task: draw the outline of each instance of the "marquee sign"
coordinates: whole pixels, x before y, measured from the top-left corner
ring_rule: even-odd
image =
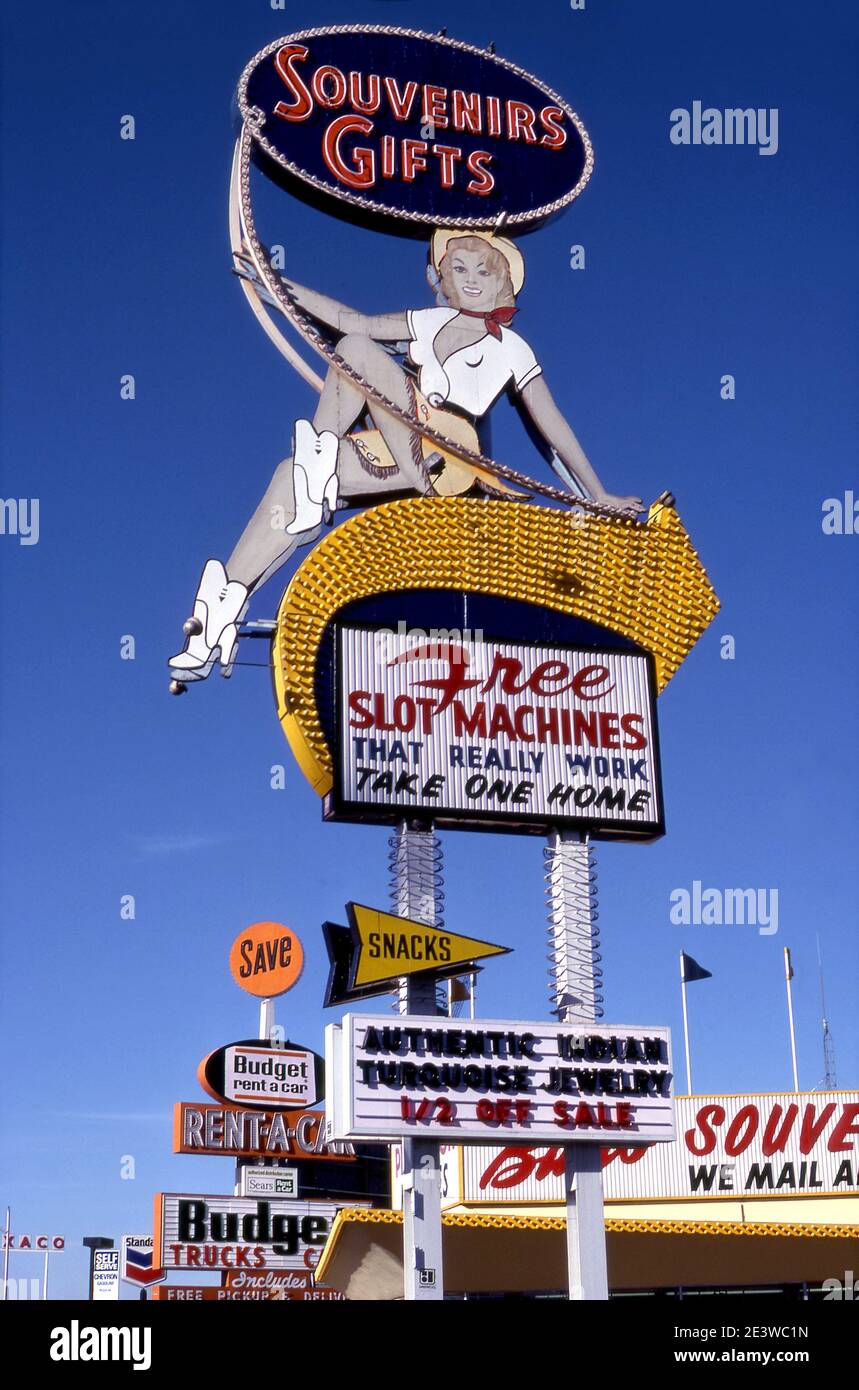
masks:
[[[164,1269],[205,1270],[312,1270],[329,1234],[338,1207],[332,1202],[259,1199],[199,1194],[157,1193],[154,1211],[155,1262]]]
[[[294,755],[308,782],[321,797],[333,788],[335,747],[320,689],[326,662],[327,637],[338,614],[348,606],[402,590],[405,576],[412,594],[449,590],[453,581],[459,594],[524,604],[601,627],[654,655],[657,690],[660,694],[719,609],[719,601],[674,507],[663,501],[652,504],[646,525],[594,516],[572,517],[558,509],[463,497],[420,497],[378,504],[330,530],[296,570],[280,604],[272,659],[279,718]],[[444,622],[444,628],[469,626],[469,618]]]
[[[420,1135],[448,1142],[483,1141],[500,1134],[509,1142],[542,1141],[560,1145],[571,1142],[648,1144],[675,1139],[670,1031],[664,1028],[575,1026],[490,1020],[470,1021],[402,1016],[393,1025],[378,1016],[345,1015],[342,1024],[326,1028],[326,1066],[329,1096],[326,1108],[326,1133],[332,1138],[393,1140]]]
[[[741,1201],[764,1197],[813,1197],[859,1193],[859,1091],[803,1093],[778,1093],[677,1097],[676,1104],[677,1140],[658,1149],[607,1147],[604,1152],[603,1188],[607,1202],[692,1199]],[[445,1204],[564,1202],[564,1160],[561,1146],[544,1147],[492,1147],[446,1148],[443,1156]]]
[[[275,1047],[265,1040],[246,1040],[215,1049],[202,1060],[198,1069],[198,1079],[202,1087],[217,1100],[265,1109],[288,1109],[297,1110],[317,1105],[324,1096],[324,1060],[313,1051],[287,1041]]]
[[[316,1161],[353,1159],[354,1155],[349,1145],[331,1147],[324,1138],[324,1114],[320,1110],[290,1111],[275,1111],[181,1102],[174,1105],[173,1149],[175,1153],[297,1159],[312,1159]]]
[[[489,52],[444,36],[385,26],[339,26],[301,31],[275,41],[251,59],[239,82],[238,103],[259,150],[279,169],[304,185],[306,194],[324,195],[385,218],[452,227],[493,227],[503,212],[508,227],[534,225],[569,204],[584,188],[594,167],[591,142],[578,116],[561,96],[519,67]]]
[[[343,624],[339,632],[338,687],[338,743],[331,817],[394,822],[404,814],[421,813],[440,825],[536,830],[572,825],[600,837],[652,839],[664,832],[652,661],[647,653],[586,649],[458,637],[454,640],[417,641],[408,635]]]

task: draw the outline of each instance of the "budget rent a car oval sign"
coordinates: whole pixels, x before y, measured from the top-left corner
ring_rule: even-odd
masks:
[[[238,104],[259,148],[282,169],[316,191],[375,214],[406,221],[448,226],[493,227],[503,213],[506,226],[537,224],[565,206],[582,191],[593,169],[593,149],[581,120],[563,98],[528,72],[492,53],[447,37],[385,26],[340,26],[302,31],[275,41],[255,56],[243,72],[238,89]]]

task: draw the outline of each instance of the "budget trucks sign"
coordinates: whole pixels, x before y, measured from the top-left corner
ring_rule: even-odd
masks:
[[[422,814],[442,825],[541,832],[552,826],[577,827],[601,838],[654,838],[664,831],[652,660],[644,652],[582,649],[471,638],[416,640],[408,634],[344,624],[338,633],[337,764],[331,818],[395,821],[404,814]]]
[[[378,1016],[347,1014],[341,1024],[326,1028],[326,1066],[329,1094],[326,1110],[327,1132],[331,1138],[392,1140],[421,1135],[448,1142],[563,1143],[580,1142],[645,1145],[675,1138],[670,1034],[668,1029],[613,1026],[584,1028],[560,1024],[432,1019],[404,1016],[391,1025]]]
[[[521,68],[492,53],[448,37],[400,28],[360,25],[307,29],[274,41],[252,59],[239,79],[238,104],[259,152],[279,174],[304,183],[306,196],[338,199],[372,216],[441,226],[494,227],[503,212],[507,227],[533,225],[557,212],[581,193],[594,167],[591,143],[579,117],[563,98]]]
[[[276,1198],[248,1198],[197,1194],[157,1193],[154,1212],[155,1262],[162,1269],[199,1271],[312,1270],[317,1262],[338,1209],[333,1202],[284,1200]]]

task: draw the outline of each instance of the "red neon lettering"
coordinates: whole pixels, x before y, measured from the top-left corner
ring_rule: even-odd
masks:
[[[373,131],[373,124],[368,118],[357,115],[344,115],[334,120],[326,130],[323,140],[322,152],[327,166],[339,181],[352,188],[367,188],[375,183],[375,156],[372,150],[364,147],[356,147],[352,152],[354,166],[350,168],[345,162],[340,151],[340,140],[345,133],[355,131],[368,135]]]
[[[449,125],[447,113],[448,90],[444,87],[426,84],[423,90],[423,121],[437,128],[445,128]]]
[[[452,188],[455,183],[455,164],[462,159],[462,149],[437,144],[433,146],[432,153],[440,160],[441,166],[440,172],[442,188]]]
[[[311,89],[319,104],[325,108],[332,109],[342,106],[346,99],[348,88],[346,77],[340,69],[329,65],[323,65],[316,70],[311,82]],[[326,86],[331,83],[331,90],[326,92]]]
[[[486,100],[486,104],[488,123],[488,133],[492,136],[496,137],[500,136],[502,131],[501,112],[501,103],[499,98],[490,95]]]
[[[387,135],[382,137],[381,160],[381,169],[382,177],[389,179],[394,177],[396,173],[396,144],[394,137]]]
[[[491,161],[492,157],[491,152],[481,150],[471,151],[467,161],[468,171],[474,176],[466,186],[466,192],[483,197],[488,196],[495,187],[496,181],[494,176],[487,166]]]
[[[482,107],[481,98],[478,93],[468,93],[455,89],[452,93],[452,125],[455,130],[460,131],[468,130],[475,134],[480,134],[482,130]]]
[[[418,83],[414,81],[408,81],[402,94],[396,81],[393,77],[385,77],[384,82],[385,89],[394,117],[399,121],[407,121],[418,92]]]
[[[296,63],[307,59],[309,50],[303,45],[289,45],[279,50],[275,58],[275,67],[278,74],[295,99],[291,106],[279,100],[274,108],[274,113],[281,118],[292,121],[305,120],[313,110],[313,101],[308,89],[295,70]]]
[[[404,138],[402,142],[402,177],[404,182],[414,182],[416,173],[427,169],[426,155],[428,150],[428,145],[426,141],[409,138]]]
[[[567,142],[567,132],[559,123],[565,119],[565,112],[559,107],[550,105],[543,108],[540,113],[539,119],[547,134],[543,135],[540,142],[543,147],[556,150],[563,148]]]
[[[368,115],[375,114],[381,106],[381,83],[378,75],[372,74],[367,77],[368,95],[364,96],[363,89],[364,78],[362,74],[354,71],[349,73],[349,97],[350,103],[355,110]]]
[[[536,143],[537,139],[534,129],[536,114],[533,108],[526,103],[513,100],[507,100],[506,107],[509,140],[518,141],[522,136],[527,143]]]

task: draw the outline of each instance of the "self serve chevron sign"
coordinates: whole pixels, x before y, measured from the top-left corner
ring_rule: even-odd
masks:
[[[122,1239],[120,1268],[122,1280],[139,1287],[147,1287],[164,1281],[168,1275],[164,1269],[153,1268],[153,1259],[154,1241],[152,1235],[124,1235]]]

